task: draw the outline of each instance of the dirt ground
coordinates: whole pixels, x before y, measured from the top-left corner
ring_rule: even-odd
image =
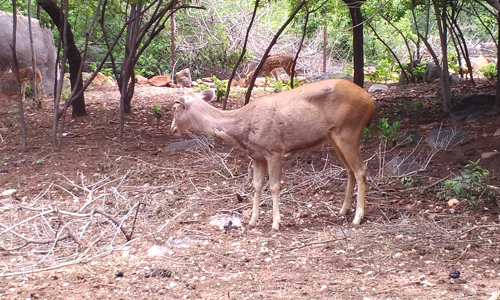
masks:
[[[388,147],[381,143],[377,131],[363,143],[362,152],[369,168],[366,216],[361,226],[352,226],[353,212],[344,218],[338,214],[344,194],[346,175],[332,149],[328,145],[289,156],[285,163],[281,199],[282,227],[278,233],[271,230],[272,217],[269,191],[266,185],[259,223],[254,229],[248,226],[252,190],[249,158],[241,151],[200,136],[173,137],[169,134],[172,101],[181,94],[178,90],[139,85],[133,102],[134,110],[127,118],[123,143],[116,143],[119,117],[117,106],[119,95],[116,87],[93,86],[86,94],[89,116],[68,121],[64,134],[62,151],[54,151],[51,145],[52,110],[50,99],[45,99],[42,110],[27,110],[29,150],[22,151],[15,100],[2,100],[0,106],[0,299],[495,299],[493,293],[500,291],[500,212],[498,200],[488,201],[483,196],[474,207],[462,198],[453,208],[440,195],[444,179],[457,176],[469,161],[481,158],[481,154],[500,150],[500,138],[492,136],[500,127],[499,114],[484,116],[473,122],[441,117],[433,101],[437,93],[435,85],[418,85],[391,88],[390,92],[373,94],[377,104],[375,124],[383,117],[402,120],[400,134],[411,129],[425,137],[429,130],[441,126],[455,126],[475,137],[471,141],[451,151],[432,152],[427,144]],[[425,170],[402,178],[390,178],[383,171],[383,165],[393,156],[411,154],[431,159]],[[500,187],[500,155],[494,155],[479,164],[490,171],[489,185]],[[485,82],[473,87],[469,84],[454,85],[453,95],[493,93],[493,84]],[[190,138],[197,139],[199,147],[183,151],[166,150],[170,143]],[[235,90],[230,100],[231,109],[242,105],[243,92]],[[158,122],[151,109],[155,103],[165,113]],[[449,278],[453,270],[461,272],[459,278]],[[424,106],[411,105],[420,101]]]

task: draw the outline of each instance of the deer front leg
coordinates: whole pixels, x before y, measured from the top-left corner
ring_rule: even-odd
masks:
[[[269,175],[270,187],[273,203],[273,220],[272,229],[279,230],[280,224],[279,199],[280,190],[281,184],[282,162],[282,157],[279,155],[273,155],[272,159],[268,159],[268,167]]]
[[[254,190],[253,203],[253,207],[251,219],[249,223],[250,226],[255,226],[259,215],[259,210],[261,194],[265,179],[266,171],[266,160],[259,160],[253,159],[253,182]]]
[[[23,101],[27,100],[25,99],[26,87],[27,83],[21,83],[21,91],[22,101]]]

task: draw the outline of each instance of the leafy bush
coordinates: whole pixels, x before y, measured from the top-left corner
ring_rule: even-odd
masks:
[[[493,63],[492,62],[485,64],[480,70],[483,76],[487,78],[492,79],[496,78],[497,73],[496,69],[496,65]]]
[[[216,101],[219,101],[221,97],[225,95],[228,81],[226,80],[220,80],[215,76],[213,76],[214,83],[216,88],[215,89]]]
[[[374,124],[372,122],[368,127],[364,128],[362,139],[362,141],[365,141],[373,136],[374,133],[373,128]]]
[[[369,67],[365,68],[366,79],[375,82],[385,82],[389,81],[396,80],[399,74],[393,70],[393,61],[386,59],[381,59],[383,60],[376,61],[374,66]]]
[[[387,118],[381,118],[377,127],[381,131],[379,137],[384,140],[386,140],[390,142],[395,143],[399,140],[399,136],[398,129],[401,122],[397,121],[396,121],[391,124],[390,125]]]
[[[416,65],[413,69],[413,73],[415,77],[419,79],[422,78],[423,78],[423,76],[427,67],[428,66],[424,63],[423,63]]]
[[[461,175],[453,179],[448,179],[444,181],[444,188],[439,195],[448,198],[456,197],[463,198],[468,200],[469,205],[473,206],[477,206],[479,198],[484,194],[495,197],[489,189],[487,183],[489,176],[489,171],[486,169],[479,166],[480,158],[476,161],[469,161]]]
[[[153,113],[153,114],[158,121],[160,120],[163,114],[161,109],[158,104],[154,104],[151,109]]]

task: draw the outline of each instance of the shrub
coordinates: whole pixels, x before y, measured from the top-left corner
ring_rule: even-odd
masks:
[[[482,75],[487,78],[492,79],[496,78],[497,73],[496,69],[496,65],[493,63],[492,62],[485,64],[480,70]]]
[[[456,197],[466,199],[471,206],[477,206],[479,198],[484,194],[490,197],[494,196],[488,187],[487,181],[489,177],[489,171],[486,169],[479,166],[480,158],[476,161],[470,161],[465,167],[461,175],[456,177],[453,179],[448,179],[444,181],[444,186],[443,191],[441,191],[439,195],[448,198]]]

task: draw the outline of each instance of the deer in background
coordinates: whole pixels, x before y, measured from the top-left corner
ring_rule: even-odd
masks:
[[[265,61],[258,75],[262,75],[268,78],[272,72],[277,82],[279,79],[276,70],[282,67],[291,79],[292,77],[292,69],[294,61],[294,57],[289,54],[285,53],[275,53],[268,56]],[[245,87],[248,87],[249,84],[256,70],[254,70],[246,74],[245,81]]]
[[[33,67],[27,67],[19,69],[20,81],[22,101],[26,100],[25,93],[26,95],[26,87],[28,83],[32,84],[33,80],[33,76],[35,75],[37,94],[38,97],[41,98],[43,93],[42,86],[42,75],[40,70],[37,67],[34,74],[32,68]],[[5,78],[11,78],[8,80],[17,80],[14,74],[10,68],[9,70],[4,73]],[[36,100],[37,106],[41,108],[41,102],[38,100]]]
[[[206,103],[214,98],[214,90],[209,90],[195,94],[190,92],[174,103],[174,115],[171,127],[171,133],[178,135],[187,130],[191,129],[243,148],[253,160],[253,186],[255,190],[253,198],[253,210],[249,224],[255,227],[259,214],[259,204],[266,174],[268,171],[273,205],[273,229],[278,230],[280,225],[279,198],[282,169],[282,160],[292,152],[316,146],[326,142],[330,142],[347,171],[348,181],[343,205],[340,211],[340,215],[346,215],[351,206],[355,182],[358,186],[356,210],[353,224],[360,224],[364,216],[367,168],[362,158],[359,148],[364,129],[370,123],[374,110],[374,102],[365,90],[353,83],[346,80],[338,79],[307,84],[295,89],[258,98],[241,108],[230,111],[222,111]]]
[[[19,73],[21,81],[21,90],[22,100],[24,101],[25,99],[26,87],[28,83],[32,84],[34,76],[36,81],[37,96],[41,99],[43,91],[42,88],[42,75],[39,69],[35,67],[35,71],[34,73],[32,67],[27,67],[19,70]],[[35,101],[38,103],[38,107],[40,107],[42,103],[37,100]]]

